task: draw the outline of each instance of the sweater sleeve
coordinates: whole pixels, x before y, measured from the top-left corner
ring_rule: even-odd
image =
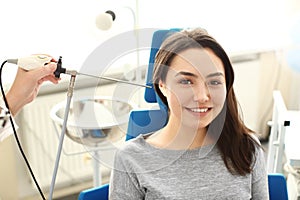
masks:
[[[252,199],[255,200],[267,200],[269,199],[268,182],[267,172],[265,162],[264,154],[262,149],[260,147],[257,151],[256,156],[256,160],[253,168],[252,177]]]
[[[116,152],[114,160],[114,164],[111,175],[109,187],[109,199],[112,200],[129,200],[136,199],[134,200],[144,199],[144,193],[142,189],[140,188],[138,178],[137,180],[137,175],[130,170],[131,166],[132,163],[126,162],[128,155],[126,155],[120,150]]]

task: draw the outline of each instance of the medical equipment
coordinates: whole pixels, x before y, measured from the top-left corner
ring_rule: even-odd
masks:
[[[61,154],[64,137],[66,131],[68,116],[70,110],[70,106],[74,88],[76,75],[82,75],[118,82],[144,87],[150,87],[150,86],[134,83],[123,80],[116,79],[107,77],[96,76],[78,72],[74,70],[68,70],[62,67],[62,58],[61,56],[57,62],[57,68],[54,74],[59,79],[61,72],[72,76],[71,77],[67,93],[67,100],[64,115],[64,119],[61,131],[60,141],[59,144],[56,159],[49,195],[49,200],[52,200],[52,196],[53,194],[56,176],[58,169],[60,157]],[[0,76],[1,90],[6,106],[8,109],[8,114],[10,114],[9,107],[8,103],[6,99],[4,90],[3,88],[1,75],[3,66],[7,63],[15,64],[24,69],[25,70],[32,70],[45,65],[51,62],[51,61],[56,62],[52,58],[46,55],[41,54],[39,55],[33,55],[26,57],[15,59],[9,59],[3,62],[1,66],[0,72]],[[17,135],[14,123],[12,117],[9,115],[10,120],[19,149],[23,157],[38,190],[42,198],[46,199],[38,183],[35,178],[34,174],[27,159]]]
[[[125,134],[128,123],[128,119],[131,111],[137,107],[133,102],[129,102],[124,98],[115,97],[99,95],[100,96],[88,96],[77,98],[73,101],[70,110],[68,122],[65,134],[70,139],[84,148],[69,149],[65,148],[63,151],[65,155],[70,156],[89,153],[92,154],[90,157],[92,161],[93,173],[93,183],[94,187],[99,187],[102,183],[101,163],[112,165],[111,160],[113,153],[119,145],[120,146],[125,140]],[[50,115],[53,122],[56,133],[59,136],[62,127],[64,114],[64,108],[65,102],[64,101],[55,105],[51,110]]]
[[[52,57],[49,56],[44,54],[35,54],[28,56],[15,59],[7,59],[7,63],[19,65],[17,66],[25,70],[32,70],[48,64],[52,61],[55,62]],[[62,73],[70,75],[82,75],[91,77],[96,78],[108,80],[110,81],[123,83],[133,85],[150,88],[152,88],[149,86],[135,83],[119,79],[117,79],[109,77],[101,76],[97,76],[79,72],[74,70],[66,70],[68,69],[62,67],[62,57],[59,57],[59,59],[57,62],[57,68],[54,74],[56,78],[60,78],[60,74]],[[114,16],[114,14],[111,10],[106,12],[113,16]]]
[[[17,59],[9,59],[8,58],[7,63],[15,64],[22,68],[26,70],[32,70],[45,65],[51,62],[53,58],[47,55],[39,54],[35,54],[26,57],[22,57]]]
[[[129,114],[136,106],[132,103],[130,103],[121,98],[112,98],[109,96],[94,96],[90,97],[84,97],[74,100],[70,109],[69,117],[66,134],[71,140],[93,150],[98,148],[99,144],[101,144],[101,149],[109,148],[109,143],[113,143],[122,139],[123,135],[120,130],[126,130]],[[52,107],[50,114],[51,118],[55,124],[55,128],[58,133],[61,126],[62,128],[65,102],[63,101]],[[72,154],[77,154],[73,152]]]
[[[56,159],[52,178],[49,195],[49,200],[53,200],[52,199],[55,183],[57,173],[62,149],[64,138],[64,136],[67,130],[67,123],[70,110],[71,99],[72,99],[75,82],[76,75],[87,75],[93,77],[102,79],[106,79],[112,81],[124,83],[132,85],[142,86],[148,88],[152,86],[138,84],[121,80],[117,79],[108,78],[108,77],[97,76],[80,73],[74,70],[66,70],[68,69],[62,67],[62,57],[59,57],[59,59],[57,63],[57,68],[55,72],[54,73],[57,78],[59,78],[61,73],[63,73],[71,75],[71,77],[67,93],[67,99],[64,114],[63,122],[61,130],[61,134],[60,136],[58,149]]]
[[[151,86],[147,85],[140,84],[127,81],[119,79],[109,77],[101,76],[97,76],[89,74],[79,72],[75,70],[67,70],[67,69],[62,67],[62,63],[61,61],[62,57],[60,57],[57,63],[57,68],[55,72],[54,73],[57,78],[59,78],[61,73],[67,74],[72,76],[81,75],[82,75],[94,78],[102,79],[111,81],[116,82],[123,83],[131,85],[139,86],[149,88],[151,88]]]

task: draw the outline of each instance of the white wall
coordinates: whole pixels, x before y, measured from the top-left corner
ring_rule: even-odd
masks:
[[[186,0],[182,2],[175,3],[174,1],[168,0],[161,1],[159,0],[140,2],[140,23],[142,27],[147,27],[152,26],[162,28],[171,27],[169,28],[194,27],[202,27],[208,30],[224,47],[228,52],[251,51],[251,50],[276,48],[285,42],[286,27],[287,27],[288,9],[289,1],[279,0],[274,1],[270,0],[254,0],[250,1],[228,0],[224,1],[216,0]],[[150,9],[152,7],[156,8]]]
[[[215,37],[216,37],[228,52],[234,52],[277,48],[286,43],[287,29],[290,20],[293,16],[297,7],[297,2],[293,0],[286,1],[282,0],[257,0],[247,1],[231,0],[225,1],[217,0],[205,1],[185,0],[184,3],[179,1],[163,0],[142,1],[128,0],[124,1],[118,0],[107,1],[101,0],[75,1],[69,0],[12,0],[0,2],[1,11],[0,16],[1,35],[0,40],[0,61],[10,58],[23,56],[34,53],[48,53],[56,57],[63,56],[64,62],[73,68],[78,68],[94,48],[109,38],[121,32],[133,29],[134,25],[134,17],[130,10],[134,10],[137,26],[143,28],[204,27]],[[116,20],[111,30],[105,32],[97,30],[95,26],[95,16],[109,9],[114,10],[117,14]]]

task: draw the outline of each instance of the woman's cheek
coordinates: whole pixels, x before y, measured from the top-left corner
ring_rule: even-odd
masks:
[[[214,105],[218,106],[222,106],[222,108],[226,99],[226,87],[219,87],[221,88],[212,89],[210,90],[210,94],[213,102],[214,104]]]
[[[184,105],[192,99],[194,94],[193,90],[190,88],[173,88],[172,93],[172,95],[175,102],[176,99],[177,104]]]

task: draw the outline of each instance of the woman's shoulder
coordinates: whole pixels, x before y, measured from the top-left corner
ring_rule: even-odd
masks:
[[[120,146],[117,152],[120,154],[125,153],[135,153],[144,152],[148,147],[144,138],[146,138],[144,137],[151,134],[141,134],[135,138],[133,138],[129,140],[124,142],[124,144]]]
[[[143,165],[142,169],[144,169],[144,167],[151,167],[153,162],[158,160],[156,155],[150,145],[145,141],[144,136],[145,135],[139,135],[138,137],[131,139],[127,141],[120,147],[116,150],[114,157],[114,166],[122,168],[125,168],[129,170],[133,170],[135,172],[139,170]]]
[[[263,170],[264,172],[265,166],[265,157],[266,153],[264,149],[261,144],[260,140],[259,139],[256,134],[251,133],[250,136],[254,140],[256,144],[254,145],[255,147],[254,155],[254,159],[253,168],[259,171]]]
[[[253,133],[249,134],[252,139],[253,139],[255,144],[254,145],[255,149],[254,154],[255,152],[255,157],[259,157],[264,156],[264,150],[259,139],[257,135]]]

